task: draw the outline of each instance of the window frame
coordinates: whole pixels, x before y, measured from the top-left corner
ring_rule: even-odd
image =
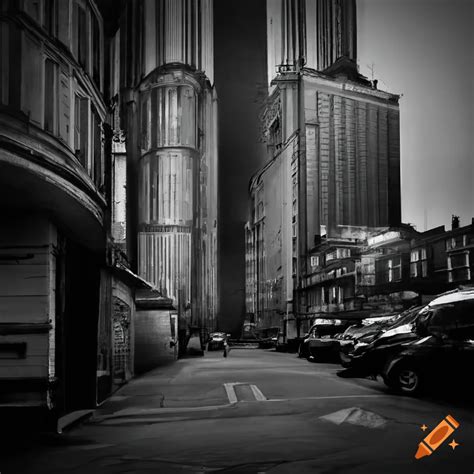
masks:
[[[43,83],[43,97],[44,101],[43,114],[43,130],[57,136],[59,135],[59,64],[49,56],[45,56],[43,63],[43,74],[44,78]],[[53,84],[51,90],[51,101],[47,95],[48,90],[47,75],[47,65],[52,64],[52,76]],[[49,110],[52,114],[52,118],[50,128],[47,125],[47,114]],[[51,107],[48,106],[52,103]]]

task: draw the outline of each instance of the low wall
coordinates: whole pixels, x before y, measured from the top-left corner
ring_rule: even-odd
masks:
[[[177,346],[170,347],[171,335],[170,310],[144,309],[137,309],[135,315],[135,322],[134,326],[135,332],[135,369],[136,373],[142,373],[155,367],[172,362],[177,359]]]

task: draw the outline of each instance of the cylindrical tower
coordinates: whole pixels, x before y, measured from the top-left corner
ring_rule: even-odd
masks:
[[[191,302],[192,246],[193,229],[198,227],[199,197],[196,192],[198,186],[199,162],[198,127],[198,96],[201,86],[188,74],[179,69],[158,76],[159,81],[146,84],[140,95],[141,124],[140,137],[139,181],[138,186],[139,197],[138,204],[138,273],[156,285],[163,295],[170,297],[176,301],[182,298],[184,303]]]
[[[122,90],[123,126],[127,132],[128,184],[129,250],[139,275],[153,283],[162,294],[172,299],[183,323],[199,326],[206,320],[213,327],[217,309],[215,255],[217,248],[214,235],[217,228],[217,163],[215,97],[213,82],[213,0],[145,0],[139,4],[129,0],[121,20],[121,78],[127,89]]]

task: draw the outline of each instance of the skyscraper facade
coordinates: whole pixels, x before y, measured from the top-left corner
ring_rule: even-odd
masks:
[[[2,215],[0,238],[0,376],[2,413],[17,415],[10,408],[31,408],[40,418],[53,420],[72,410],[95,407],[136,373],[177,358],[179,333],[193,327],[214,329],[217,310],[217,100],[213,82],[213,0],[155,0],[114,2],[87,0],[0,1],[0,208]]]
[[[377,89],[377,83],[360,75],[357,68],[356,1],[323,0],[268,0],[267,5],[269,96],[262,113],[262,135],[267,144],[267,163],[252,179],[250,189],[252,215],[247,226],[247,312],[253,314],[260,326],[273,326],[281,323],[288,335],[297,333],[301,320],[307,318],[306,310],[297,303],[297,295],[304,292],[302,281],[311,273],[310,252],[323,236],[337,236],[343,226],[383,227],[400,224],[400,169],[398,96]]]
[[[139,275],[153,283],[162,295],[172,300],[177,310],[182,331],[188,326],[205,326],[212,329],[217,312],[217,100],[213,81],[213,2],[209,0],[198,2],[187,0],[146,0],[138,5],[134,2],[126,2],[117,34],[117,47],[120,51],[114,67],[119,69],[120,90],[119,113],[127,141],[128,235],[128,250]]]

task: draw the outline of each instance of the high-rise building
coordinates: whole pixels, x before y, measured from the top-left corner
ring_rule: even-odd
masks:
[[[106,57],[103,19],[95,1],[68,0],[26,1],[2,1],[0,7],[0,206],[2,218],[0,237],[0,360],[1,409],[18,417],[11,407],[28,407],[41,418],[54,419],[69,411],[94,406],[134,374],[134,343],[135,289],[153,287],[130,271],[113,242],[110,217],[113,168],[111,161],[111,131],[107,96]]]
[[[139,5],[132,1],[125,2],[115,40],[116,48],[119,52],[112,64],[120,83],[118,110],[126,137],[127,177],[128,254],[138,274],[154,285],[163,296],[171,299],[177,311],[179,331],[182,336],[191,327],[213,329],[218,308],[217,283],[217,100],[213,76],[213,1],[209,0],[197,2],[186,0],[146,0]]]
[[[356,61],[356,0],[267,0],[269,96],[262,114],[263,137],[267,144],[267,164],[252,178],[250,190],[253,213],[247,227],[247,312],[254,312],[261,326],[273,326],[284,320],[283,329],[294,335],[298,330],[301,318],[306,318],[305,310],[297,305],[297,293],[302,291],[302,280],[311,272],[310,251],[324,234],[336,238],[342,226],[384,227],[400,224],[399,97],[377,89],[377,81],[371,81],[359,74]]]
[[[54,419],[70,411],[95,406],[136,373],[177,358],[179,329],[189,332],[189,326],[214,328],[217,309],[217,188],[216,95],[213,82],[212,0],[156,0],[113,2],[106,0],[5,0],[0,3],[0,268],[0,408],[29,407],[41,418]]]

